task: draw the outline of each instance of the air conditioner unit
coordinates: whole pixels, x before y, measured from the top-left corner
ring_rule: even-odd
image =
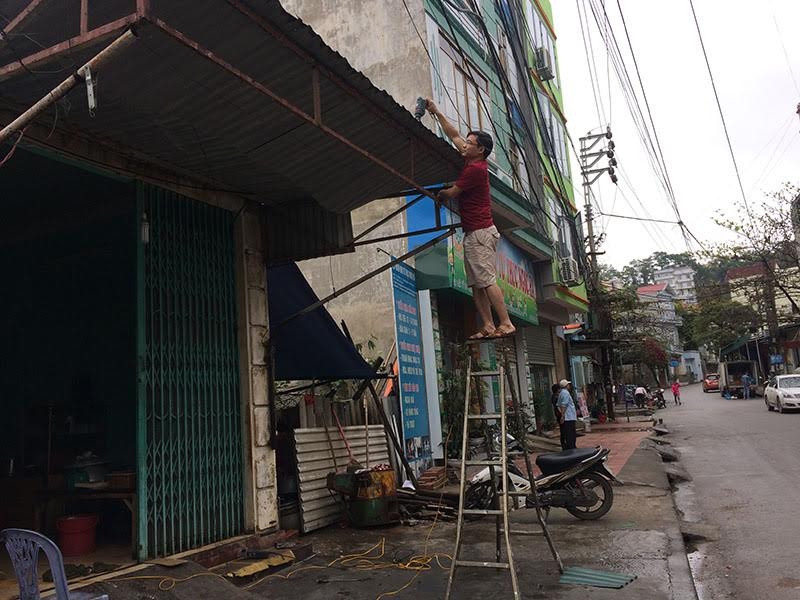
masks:
[[[551,56],[548,48],[544,47],[540,47],[535,50],[536,67],[535,68],[537,76],[543,81],[548,81],[554,79],[555,75],[555,71]]]
[[[571,257],[567,257],[560,260],[560,267],[561,283],[568,285],[574,285],[578,283],[580,276],[577,261]]]

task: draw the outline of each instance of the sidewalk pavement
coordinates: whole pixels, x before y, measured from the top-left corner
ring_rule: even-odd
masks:
[[[541,534],[511,537],[522,598],[562,600],[595,599],[635,600],[694,600],[696,596],[669,486],[660,457],[652,447],[653,443],[642,439],[648,433],[635,431],[602,431],[581,436],[578,446],[587,447],[599,444],[613,447],[619,480],[630,483],[614,487],[615,501],[611,512],[598,521],[580,521],[559,508],[551,511],[549,522],[551,534],[565,566],[583,567],[638,576],[634,582],[619,590],[559,584],[559,573]],[[251,591],[262,598],[301,598],[305,600],[327,600],[331,598],[383,599],[388,598],[443,598],[447,581],[449,560],[455,537],[455,523],[423,523],[414,527],[402,526],[358,530],[332,526],[303,538],[312,541],[317,557],[305,564],[316,568],[289,567],[284,574],[289,578],[273,577],[253,587]],[[510,577],[506,571],[464,568],[458,570],[454,598],[511,599]],[[495,529],[490,519],[465,524],[462,558],[494,561]],[[511,513],[513,528],[538,531],[534,510],[518,510]],[[405,563],[418,554],[430,558],[430,569],[419,571],[396,568],[396,563]],[[372,548],[367,560],[353,560],[348,568],[326,565],[343,555],[363,553]]]
[[[614,474],[620,473],[623,468],[640,445],[643,439],[649,436],[652,432],[645,430],[629,430],[623,423],[619,429],[604,428],[603,430],[593,425],[592,431],[579,438],[577,446],[584,447],[601,446],[607,448],[611,451],[607,464]],[[641,423],[636,426],[641,429]]]
[[[559,508],[550,511],[549,530],[565,567],[581,567],[635,576],[634,582],[618,590],[558,583],[560,575],[539,528],[534,510],[516,510],[511,513],[512,529],[533,532],[527,536],[512,535],[514,558],[522,599],[583,600],[697,600],[672,496],[661,460],[651,441],[641,439],[648,433],[613,427],[579,437],[579,447],[601,445],[612,448],[613,468],[624,485],[614,486],[614,508],[599,521],[580,521]],[[116,600],[151,598],[183,600],[229,598],[296,598],[301,600],[415,598],[443,598],[455,536],[454,522],[423,522],[418,525],[360,529],[332,526],[301,538],[301,542],[311,542],[315,553],[309,561],[286,568],[241,590],[192,562],[176,568],[150,567],[128,580],[117,578],[89,586],[88,590],[107,593]],[[464,568],[458,571],[453,598],[491,600],[512,598],[508,571]],[[465,524],[462,559],[494,561],[495,529],[489,518]],[[423,570],[408,569],[408,564],[425,565]]]

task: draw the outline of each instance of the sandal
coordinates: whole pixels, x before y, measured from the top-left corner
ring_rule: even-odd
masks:
[[[497,329],[490,330],[484,327],[479,331],[473,335],[469,336],[468,340],[474,341],[475,340],[489,339],[493,337]]]
[[[495,339],[507,337],[514,335],[517,329],[513,327],[510,329],[500,326],[494,330],[493,334],[489,336],[491,339]]]

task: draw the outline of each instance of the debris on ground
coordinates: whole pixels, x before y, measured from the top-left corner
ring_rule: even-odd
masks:
[[[667,435],[671,432],[665,426],[661,425],[657,425],[652,428],[654,432],[658,435]]]
[[[427,495],[403,488],[397,491],[401,516],[401,520],[404,524],[413,525],[415,520],[433,520],[434,518],[445,521],[453,521],[457,514],[457,499],[453,500],[452,495],[443,493],[436,495]]]
[[[448,479],[446,466],[439,466],[437,467],[432,467],[423,472],[417,480],[417,487],[421,489],[430,490],[439,490],[447,484]]]
[[[669,463],[665,465],[665,471],[670,484],[674,485],[683,482],[692,481],[692,478],[686,470],[675,463]]]
[[[719,528],[712,525],[697,522],[681,521],[679,525],[681,533],[685,542],[692,542],[696,543],[700,542],[719,541]]]
[[[655,449],[661,457],[662,461],[667,462],[676,462],[680,460],[680,453],[676,450],[672,448],[660,446],[656,446]]]

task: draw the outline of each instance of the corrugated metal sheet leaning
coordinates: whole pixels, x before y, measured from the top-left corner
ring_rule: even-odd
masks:
[[[316,428],[296,429],[294,433],[296,450],[302,531],[306,533],[336,522],[341,518],[342,510],[341,503],[328,489],[326,485],[327,474],[335,470],[328,434],[335,454],[336,465],[342,468],[348,464],[349,458],[346,446],[335,427],[329,427],[327,436],[324,428]],[[389,448],[383,425],[369,425],[369,448],[370,466],[389,462]],[[362,426],[349,426],[343,428],[355,459],[365,465],[366,460],[367,438],[366,429]]]

